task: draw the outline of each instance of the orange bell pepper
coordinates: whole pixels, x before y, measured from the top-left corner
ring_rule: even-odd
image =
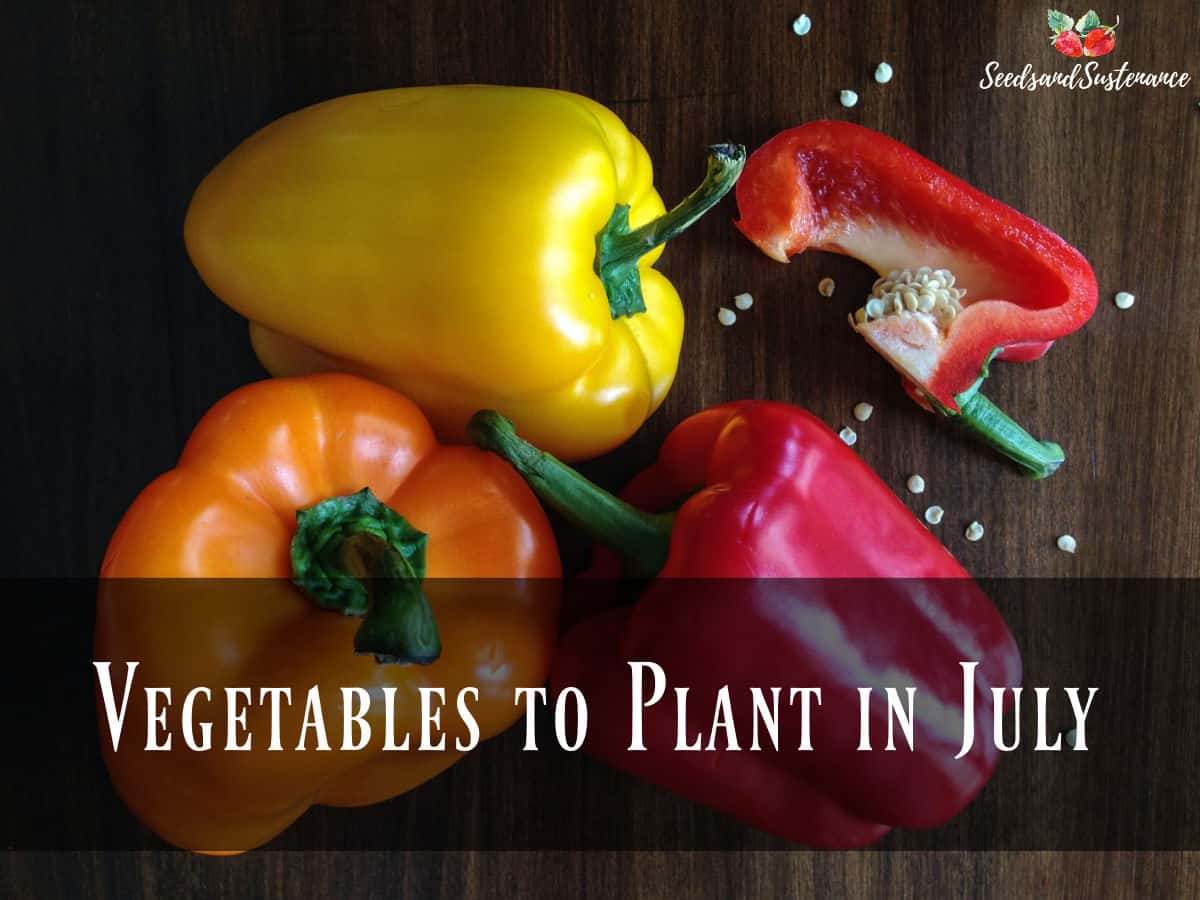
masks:
[[[176,467],[151,483],[127,511],[111,540],[101,570],[94,659],[111,661],[112,684],[121,697],[129,661],[138,661],[118,749],[101,733],[105,761],[117,790],[133,812],[163,839],[189,849],[217,853],[242,851],[272,839],[314,803],[346,807],[374,803],[407,791],[452,765],[462,754],[455,741],[468,741],[469,727],[455,712],[455,692],[470,685],[480,689],[471,711],[483,740],[515,721],[514,686],[545,683],[557,628],[560,564],[548,520],[524,481],[500,458],[470,446],[439,446],[427,421],[410,401],[386,388],[345,374],[264,381],[239,389],[212,407],[193,432]],[[368,689],[371,741],[362,751],[343,750],[342,686]],[[443,687],[447,700],[439,715],[445,750],[418,752],[423,720],[418,687]],[[303,727],[306,691],[317,685],[332,751],[295,750]],[[149,684],[173,691],[162,730],[174,737],[170,751],[145,751]],[[199,685],[212,690],[193,707],[197,721],[211,722],[212,749],[201,753],[181,741],[183,696]],[[252,688],[241,737],[251,736],[250,751],[229,752],[224,687]],[[272,709],[259,698],[265,686],[291,688],[293,702],[279,706],[282,749],[268,749]],[[393,731],[388,733],[381,694],[395,687]],[[413,737],[409,752],[382,749],[388,734]],[[101,730],[106,721],[98,690]]]

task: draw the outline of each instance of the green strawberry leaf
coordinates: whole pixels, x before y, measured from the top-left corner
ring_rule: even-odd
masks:
[[[1074,26],[1075,22],[1073,18],[1057,10],[1051,9],[1047,9],[1047,19],[1050,30],[1056,35],[1068,30]]]
[[[1092,30],[1101,26],[1101,22],[1097,13],[1093,10],[1089,9],[1085,15],[1074,24],[1075,29],[1080,35],[1085,36]]]

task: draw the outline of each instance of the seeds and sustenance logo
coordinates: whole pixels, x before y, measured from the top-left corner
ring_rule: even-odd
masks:
[[[984,77],[978,82],[980,89],[1008,88],[1032,92],[1047,88],[1064,88],[1070,90],[1085,90],[1099,88],[1107,92],[1117,92],[1136,87],[1177,89],[1187,87],[1192,81],[1190,73],[1183,71],[1140,71],[1132,68],[1129,61],[1108,59],[1101,62],[1094,58],[1108,56],[1116,47],[1120,17],[1116,15],[1112,25],[1104,24],[1095,10],[1091,8],[1077,20],[1058,9],[1048,9],[1046,19],[1051,35],[1049,41],[1053,48],[1068,58],[1090,57],[1054,71],[1038,71],[1032,63],[1027,63],[1019,70],[1007,70],[999,60],[991,60],[984,66]]]
[[[1051,42],[1055,49],[1067,57],[1076,58],[1081,56],[1098,57],[1108,54],[1115,48],[1116,41],[1115,31],[1120,20],[1118,16],[1112,25],[1103,25],[1095,10],[1089,9],[1078,21],[1058,10],[1048,8],[1047,15],[1048,25],[1052,33]]]

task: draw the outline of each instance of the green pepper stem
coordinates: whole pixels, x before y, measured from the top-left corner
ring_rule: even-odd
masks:
[[[967,399],[960,402],[959,412],[951,415],[975,436],[1014,462],[1029,476],[1036,479],[1047,477],[1058,469],[1065,459],[1064,452],[1057,443],[1036,440],[1011,418],[981,393],[977,390]]]
[[[676,237],[697,221],[733,188],[746,162],[746,148],[741,145],[723,143],[707,147],[707,170],[703,182],[673,209],[648,223],[626,233],[614,236],[607,245],[600,263],[601,267],[636,260],[660,245]]]
[[[641,290],[638,260],[653,249],[677,236],[693,224],[718,202],[735,184],[746,162],[746,151],[743,145],[724,143],[708,147],[706,176],[700,186],[669,212],[635,229],[628,227],[629,206],[617,205],[605,228],[596,235],[596,254],[594,267],[605,288],[613,319],[642,313],[646,309]]]
[[[468,434],[477,445],[502,457],[516,469],[542,501],[592,537],[620,555],[626,563],[626,573],[633,577],[654,577],[664,568],[668,556],[673,515],[648,513],[636,508],[599,487],[549,454],[535,447],[517,435],[511,422],[495,411],[483,410],[474,415],[467,426]]]
[[[427,536],[413,527],[366,488],[355,494],[334,498],[297,512],[297,530],[290,547],[294,583],[321,607],[364,618],[354,637],[354,649],[360,653],[372,653],[380,663],[432,663],[441,653],[439,633],[429,603],[422,590]]]

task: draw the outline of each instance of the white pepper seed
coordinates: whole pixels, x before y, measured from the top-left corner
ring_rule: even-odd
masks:
[[[740,293],[733,298],[736,308],[742,311],[749,310],[753,305],[754,301],[752,295],[748,293]]]
[[[924,517],[927,522],[932,525],[939,525],[943,519],[944,513],[944,509],[940,506],[934,505],[929,507],[925,510]]]
[[[803,36],[808,34],[811,29],[812,25],[810,17],[805,14],[800,14],[792,23],[792,31],[798,36]]]
[[[840,92],[839,98],[841,105],[847,108],[854,107],[858,101],[858,95],[854,90],[845,89]]]
[[[872,318],[878,318],[884,316],[884,305],[882,300],[878,299],[871,299],[866,305],[865,309],[868,316]]]
[[[926,487],[925,479],[917,473],[908,478],[906,485],[909,492],[916,494],[920,494],[924,492]]]
[[[1071,534],[1064,534],[1059,536],[1056,543],[1058,548],[1062,551],[1071,554],[1075,554],[1077,547],[1077,541]]]
[[[857,440],[857,435],[855,431],[848,427],[843,427],[839,433],[839,438],[848,446],[853,446]]]
[[[732,326],[736,321],[737,317],[734,311],[726,307],[722,307],[718,310],[717,317],[720,324],[727,327]]]
[[[833,296],[836,286],[835,281],[831,278],[825,277],[818,283],[818,291],[822,296],[827,298]]]
[[[1121,291],[1116,294],[1114,298],[1114,303],[1119,309],[1126,310],[1133,306],[1135,302],[1135,295],[1125,291]]]
[[[880,62],[877,67],[874,74],[875,81],[880,84],[886,84],[893,78],[893,68],[886,62]]]
[[[864,402],[859,402],[853,409],[853,414],[856,419],[861,422],[866,422],[872,415],[874,408],[872,404]]]
[[[968,541],[975,542],[981,540],[984,534],[984,528],[982,524],[977,521],[972,521],[967,527],[965,531],[965,536]]]

